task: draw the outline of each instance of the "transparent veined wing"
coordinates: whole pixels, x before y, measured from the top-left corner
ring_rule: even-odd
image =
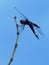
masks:
[[[41,29],[42,28],[38,28],[34,26],[34,29],[38,30],[36,31],[39,32],[43,37],[43,33]]]
[[[20,33],[24,30],[25,26],[26,25],[22,25],[22,24],[18,26],[19,33]]]

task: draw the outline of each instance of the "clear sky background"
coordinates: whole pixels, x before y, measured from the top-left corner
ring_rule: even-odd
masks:
[[[24,15],[28,17],[29,20],[37,24],[39,24],[39,26],[40,26],[43,33],[43,36],[42,36],[39,34],[38,33],[40,40],[37,40],[36,38],[28,26],[26,26],[24,30],[21,34],[19,38],[18,47],[16,51],[14,60],[11,65],[49,65],[49,0],[0,0],[0,65],[7,65],[12,53],[16,39],[16,28],[15,23],[13,18],[16,14],[18,21],[21,17],[21,15],[17,12],[16,11],[14,8],[16,6]]]

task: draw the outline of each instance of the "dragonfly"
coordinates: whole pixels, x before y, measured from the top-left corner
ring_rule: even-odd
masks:
[[[40,28],[37,24],[36,24],[32,22],[27,19],[25,20],[20,20],[20,23],[25,26],[26,25],[28,25],[34,34],[37,39],[39,39],[38,35],[37,34],[34,29],[34,27],[41,29]]]
[[[34,28],[36,28],[36,30],[40,30],[40,26],[32,22],[25,16],[23,15],[25,14],[21,13],[15,6],[15,8],[25,19],[26,20],[21,19],[20,21],[21,25],[19,26],[21,26],[21,30],[24,30],[24,28],[27,24],[28,25],[34,34],[37,39],[39,39],[38,35],[37,34],[37,33]],[[38,31],[41,33],[43,32]]]

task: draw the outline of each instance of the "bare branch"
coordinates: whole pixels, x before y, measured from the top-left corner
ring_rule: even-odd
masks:
[[[16,31],[17,36],[16,41],[13,52],[8,64],[9,65],[11,65],[12,61],[13,61],[16,50],[17,46],[18,46],[18,42],[19,34],[18,25],[16,19],[16,15],[14,18],[16,24],[17,32]]]

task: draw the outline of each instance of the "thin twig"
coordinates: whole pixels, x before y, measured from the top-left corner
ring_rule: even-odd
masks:
[[[17,36],[16,41],[13,52],[9,62],[8,65],[10,65],[12,62],[13,61],[16,50],[17,46],[18,46],[18,42],[19,34],[18,25],[16,19],[16,15],[14,18],[16,24],[17,32]]]

